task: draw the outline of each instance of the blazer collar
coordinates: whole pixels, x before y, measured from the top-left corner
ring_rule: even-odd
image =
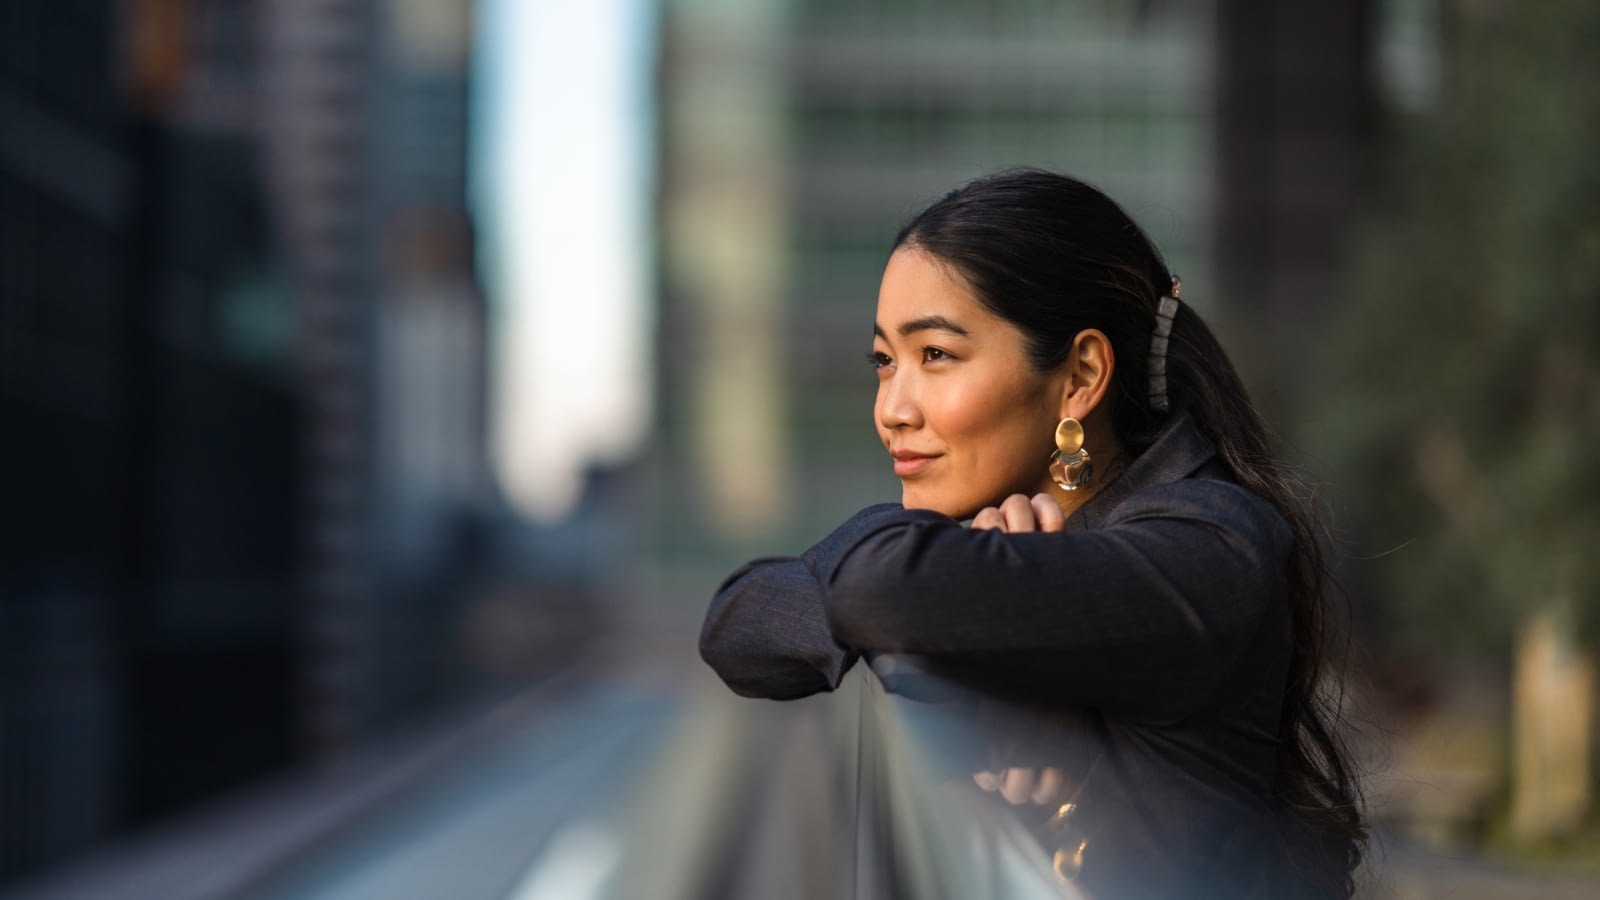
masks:
[[[1103,487],[1086,503],[1072,514],[1065,524],[1066,530],[1089,530],[1097,527],[1126,499],[1143,490],[1189,477],[1215,458],[1216,452],[1209,440],[1201,434],[1187,410],[1176,414],[1151,445],[1117,477]]]

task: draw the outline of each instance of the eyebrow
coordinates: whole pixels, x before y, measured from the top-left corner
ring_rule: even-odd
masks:
[[[963,327],[944,316],[932,315],[909,320],[900,324],[896,330],[901,337],[905,337],[917,332],[927,330],[941,330],[966,337],[970,333]],[[873,330],[874,336],[887,338],[882,328],[875,323]]]

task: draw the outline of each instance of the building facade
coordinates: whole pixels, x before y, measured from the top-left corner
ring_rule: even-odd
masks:
[[[668,0],[662,17],[660,222],[662,291],[659,411],[663,440],[673,455],[663,509],[694,521],[707,544],[689,548],[684,528],[663,541],[664,555],[721,559],[807,544],[862,505],[899,496],[869,416],[876,382],[864,362],[879,276],[893,235],[912,212],[969,178],[1011,165],[1038,165],[1073,173],[1105,188],[1148,226],[1203,308],[1211,279],[1213,33],[1208,5],[908,2],[904,0],[746,4],[713,0]]]
[[[0,881],[36,870],[129,827],[151,822],[299,760],[340,753],[434,702],[464,681],[460,641],[477,517],[493,500],[484,447],[485,307],[477,282],[465,189],[472,4],[394,0],[105,0],[70,4],[7,3],[0,26],[0,429],[0,508]]]

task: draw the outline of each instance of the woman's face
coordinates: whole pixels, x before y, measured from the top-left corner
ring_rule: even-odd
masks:
[[[881,282],[874,331],[873,356],[879,379],[874,412],[877,429],[902,482],[904,507],[930,509],[962,520],[1014,493],[1033,494],[1051,489],[1048,466],[1065,385],[1065,374],[1036,372],[1026,361],[1022,332],[981,306],[963,279],[919,249],[903,247],[891,256]]]

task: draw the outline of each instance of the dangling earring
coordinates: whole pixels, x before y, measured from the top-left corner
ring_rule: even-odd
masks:
[[[1066,417],[1059,422],[1054,436],[1058,449],[1051,456],[1049,471],[1052,480],[1065,491],[1075,491],[1087,484],[1092,474],[1089,454],[1083,449],[1084,429],[1079,421],[1071,417]]]

